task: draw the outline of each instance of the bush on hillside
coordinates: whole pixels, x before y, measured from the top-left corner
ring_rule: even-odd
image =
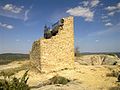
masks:
[[[54,77],[50,79],[50,84],[63,84],[64,85],[68,83],[69,81],[70,83],[70,80],[65,78],[66,77],[58,76],[57,75],[55,76]]]
[[[27,76],[28,71],[26,71],[22,77],[23,78],[19,78],[19,79],[15,77],[11,79],[12,78],[6,75],[5,74],[3,71],[3,75],[4,79],[0,79],[0,90],[30,90],[29,86],[27,84],[28,78],[29,80],[28,74]]]

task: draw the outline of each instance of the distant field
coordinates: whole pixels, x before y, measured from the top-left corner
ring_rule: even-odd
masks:
[[[29,54],[24,54],[14,53],[16,54],[10,53],[3,53],[5,54],[0,54],[0,65],[7,64],[13,61],[24,60],[29,60]]]

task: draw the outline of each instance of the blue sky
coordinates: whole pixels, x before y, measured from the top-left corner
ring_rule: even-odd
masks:
[[[43,37],[43,28],[45,24],[49,26],[53,24],[59,19],[70,15],[74,16],[74,24],[75,46],[79,46],[80,48],[80,52],[119,52],[120,50],[120,0],[28,0],[0,0],[0,53],[27,53],[31,50],[32,44],[33,42],[41,37]]]

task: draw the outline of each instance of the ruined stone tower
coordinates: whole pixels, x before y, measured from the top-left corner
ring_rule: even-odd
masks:
[[[30,57],[32,64],[33,65],[42,72],[47,72],[56,71],[66,68],[73,68],[74,66],[74,27],[73,23],[74,25],[73,17],[71,16],[69,17],[64,18],[64,22],[63,29],[59,29],[59,31],[56,36],[53,36],[49,39],[42,38],[38,40],[33,43],[32,49],[30,53]]]

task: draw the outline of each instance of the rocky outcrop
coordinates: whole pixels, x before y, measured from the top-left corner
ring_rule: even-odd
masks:
[[[97,55],[84,55],[80,57],[76,57],[76,61],[80,63],[80,64],[87,65],[115,65],[120,63],[120,59],[116,56],[107,55],[101,54]]]

